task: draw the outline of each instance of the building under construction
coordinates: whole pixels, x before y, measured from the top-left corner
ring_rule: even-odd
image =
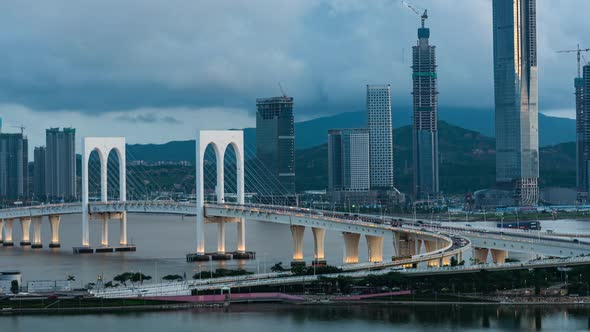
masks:
[[[582,76],[576,77],[575,82],[576,108],[576,134],[577,156],[577,187],[579,194],[580,200],[587,200],[590,189],[590,131],[590,65],[584,65],[582,72]]]
[[[422,26],[418,30],[418,40],[417,45],[413,47],[413,62],[412,66],[413,74],[413,153],[414,195],[415,199],[427,199],[436,197],[439,191],[438,139],[437,126],[438,97],[435,46],[429,45],[430,29],[425,27],[425,21],[428,17],[426,10],[422,16]]]

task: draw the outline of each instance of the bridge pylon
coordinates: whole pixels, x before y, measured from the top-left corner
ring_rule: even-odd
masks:
[[[212,147],[216,157],[217,168],[216,166],[217,180],[216,188],[217,204],[225,204],[224,189],[224,159],[225,153],[228,148],[233,148],[236,156],[237,200],[237,204],[241,205],[245,203],[244,186],[244,154],[243,131],[233,130],[225,130],[221,131],[198,131],[196,139],[196,198],[197,202],[196,227],[196,253],[187,255],[187,260],[192,261],[209,260],[211,256],[214,259],[245,258],[251,258],[253,254],[246,252],[245,233],[245,218],[238,218],[237,223],[237,250],[231,254],[226,253],[225,248],[225,223],[236,221],[234,217],[226,220],[222,218],[206,218],[205,213],[204,172],[205,152],[208,146]],[[204,227],[205,221],[214,222],[218,223],[218,237],[217,252],[212,254],[207,254],[205,250],[205,240]]]
[[[113,150],[117,155],[119,163],[119,202],[126,202],[126,141],[124,137],[84,137],[82,141],[82,247],[75,247],[73,252],[82,253],[90,253],[95,251],[90,246],[89,221],[90,221],[89,200],[89,159],[92,152],[97,152],[100,162],[100,179],[101,203],[107,203],[108,199],[108,157]],[[135,246],[129,246],[127,239],[127,216],[125,211],[122,211],[119,216],[120,224],[120,241],[118,248],[110,248],[108,242],[108,216],[100,216],[102,220],[101,248],[96,248],[96,252],[126,251],[134,250]]]

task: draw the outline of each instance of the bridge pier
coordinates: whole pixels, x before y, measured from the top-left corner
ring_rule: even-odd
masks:
[[[418,243],[417,239],[414,237],[408,237],[408,241],[407,239],[408,244],[409,256],[413,256],[418,254]]]
[[[292,255],[293,260],[292,265],[297,265],[304,264],[303,247],[303,242],[305,227],[303,226],[292,225],[290,228],[292,236],[293,242],[293,257]]]
[[[367,241],[368,253],[369,262],[383,262],[383,237],[376,236],[370,235],[365,235],[366,241]]]
[[[345,244],[345,255],[343,260],[345,264],[354,264],[359,262],[358,251],[359,246],[360,234],[353,233],[343,232],[343,236]]]
[[[24,218],[20,218],[20,221],[22,233],[22,238],[20,244],[22,246],[29,246],[31,245],[30,236],[30,232],[31,218],[29,217],[22,217]]]
[[[12,237],[13,235],[13,225],[14,219],[5,219],[4,224],[5,222],[4,228],[4,232],[5,238],[4,236],[3,246],[10,247],[14,245]]]
[[[49,245],[49,248],[60,248],[61,246],[60,242],[59,229],[61,217],[60,215],[50,215],[49,217],[49,221],[51,233],[51,241]]]
[[[432,252],[438,250],[438,246],[436,241],[424,240],[424,244],[426,252]]]
[[[100,216],[101,220],[101,246],[106,247],[108,247],[109,243],[108,236],[108,226],[109,218],[108,214],[103,214]]]
[[[480,264],[484,264],[488,261],[487,260],[489,249],[487,248],[474,248],[474,254],[473,256],[478,263]]]
[[[225,253],[225,222],[223,221],[217,221],[218,229],[217,250],[217,254],[224,255]]]
[[[127,238],[127,212],[122,212],[119,221],[120,219],[120,235],[119,244],[122,246],[127,246],[128,243]]]
[[[321,228],[312,227],[312,229],[314,240],[314,258],[313,265],[326,265],[325,254],[324,245],[325,233],[325,229]]]
[[[37,249],[42,248],[41,235],[42,217],[34,217],[32,218],[33,228],[33,241],[31,247],[35,249]]]
[[[504,264],[508,255],[508,252],[505,250],[490,249],[491,252],[493,261],[496,264]]]

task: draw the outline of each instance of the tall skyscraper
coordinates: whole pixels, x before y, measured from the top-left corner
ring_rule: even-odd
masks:
[[[576,100],[576,134],[577,156],[577,189],[587,200],[590,189],[590,104],[590,65],[583,66],[583,76],[575,78]]]
[[[278,97],[257,99],[256,136],[257,157],[264,165],[270,171],[272,179],[267,179],[267,187],[275,192],[267,194],[295,194],[295,141],[293,107],[293,98],[285,96]]]
[[[535,205],[538,201],[539,154],[538,149],[538,94],[536,28],[536,0],[493,0],[494,71],[496,120],[496,179],[498,186],[513,189],[519,205]]]
[[[38,198],[45,198],[47,193],[45,185],[46,185],[45,173],[46,169],[46,161],[45,163],[46,155],[46,147],[35,147],[34,152],[34,159],[33,182],[33,194]]]
[[[16,134],[0,133],[0,196],[9,199],[21,199],[27,197],[29,192],[28,183],[28,139],[22,134]]]
[[[365,191],[370,189],[369,156],[369,133],[367,129],[331,129],[328,134],[329,191],[336,191],[341,190],[348,191]]]
[[[413,47],[413,62],[412,66],[413,74],[413,160],[414,194],[415,199],[426,199],[435,197],[439,190],[438,140],[437,123],[438,100],[435,46],[429,45],[430,30],[424,26],[425,17],[423,17],[422,26],[418,30],[418,40],[417,45]]]
[[[373,189],[390,189],[394,188],[393,157],[392,117],[390,84],[386,85],[367,85],[367,122],[369,133],[370,173],[370,187]]]
[[[51,199],[61,199],[70,200],[75,198],[77,193],[76,188],[76,164],[75,141],[75,129],[71,128],[65,128],[61,130],[58,128],[51,128],[46,130],[46,171],[45,173],[47,197]]]

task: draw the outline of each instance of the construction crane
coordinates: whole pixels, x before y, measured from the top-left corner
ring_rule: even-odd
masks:
[[[407,2],[403,0],[401,0],[402,4],[404,5],[421,18],[422,29],[423,28],[425,27],[425,22],[428,17],[427,10],[426,11],[425,9],[423,14],[420,14],[418,10]]]
[[[577,72],[578,76],[576,77],[581,77],[581,57],[583,57],[582,52],[590,52],[590,48],[582,49],[580,49],[579,43],[576,50],[567,50],[557,51],[557,53],[577,53]],[[585,63],[585,59],[584,57],[584,61]]]
[[[25,125],[20,124],[22,125],[18,126],[11,126],[12,128],[16,128],[20,129],[22,135],[24,135],[24,130],[27,128],[23,126]]]
[[[283,97],[287,97],[286,93],[284,91],[282,86],[280,82],[278,82],[278,85],[281,92],[283,96]]]

